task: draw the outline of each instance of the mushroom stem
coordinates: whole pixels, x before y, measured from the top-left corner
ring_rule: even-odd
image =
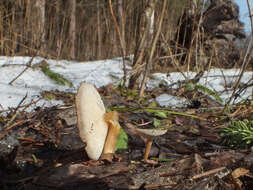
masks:
[[[144,155],[143,159],[145,162],[149,159],[148,158],[152,145],[152,140],[148,139],[146,143],[146,146]]]
[[[156,164],[156,162],[152,160],[148,160],[148,157],[152,146],[152,142],[154,138],[158,136],[163,135],[167,132],[167,130],[159,129],[138,129],[135,127],[130,123],[126,123],[127,128],[133,133],[139,135],[143,140],[144,141],[146,146],[145,151],[143,158],[144,162],[154,164]]]
[[[104,119],[108,125],[108,132],[104,146],[103,153],[104,154],[113,154],[115,151],[115,147],[120,131],[121,126],[120,125],[118,121],[118,117],[119,117],[117,112],[115,111],[114,111],[104,114]]]

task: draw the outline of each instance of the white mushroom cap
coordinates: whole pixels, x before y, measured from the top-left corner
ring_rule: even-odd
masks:
[[[86,151],[90,159],[98,160],[102,153],[104,145],[108,130],[108,125],[104,120],[105,108],[102,100],[98,92],[94,86],[88,83],[84,82],[80,84],[76,97],[76,105],[78,122],[79,134],[81,138],[86,144]]]
[[[138,128],[135,130],[145,135],[152,137],[164,135],[168,130],[166,129],[138,129]]]

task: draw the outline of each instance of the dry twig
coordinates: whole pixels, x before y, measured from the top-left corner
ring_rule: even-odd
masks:
[[[192,177],[193,180],[198,179],[202,177],[208,176],[219,172],[225,169],[227,167],[221,167],[219,168],[213,169],[200,174],[196,175]]]
[[[109,1],[110,10],[114,23],[115,26],[119,37],[121,48],[122,57],[123,65],[123,70],[124,74],[123,79],[123,87],[125,87],[126,79],[126,66],[125,61],[126,51],[124,46],[124,42],[123,42],[119,26],[118,25],[116,18],[113,11],[112,5],[112,1],[110,0]]]
[[[252,51],[253,29],[252,32],[249,43],[248,44],[247,49],[244,56],[243,62],[238,79],[237,80],[231,96],[227,103],[226,104],[224,108],[225,111],[226,106],[230,104],[230,103],[237,93],[236,93],[240,83],[242,77],[245,71],[250,59],[250,52]],[[252,14],[251,6],[249,0],[247,0],[248,8],[250,15],[253,15]],[[253,21],[252,16],[249,17],[251,17],[251,28],[253,28],[253,23],[252,23]]]
[[[35,56],[33,56],[26,65],[26,67],[21,73],[16,76],[18,77],[15,77],[11,82],[10,80],[9,85],[13,85],[14,82],[24,73],[25,73],[26,69],[27,71],[29,67],[30,68],[32,64],[34,57]]]

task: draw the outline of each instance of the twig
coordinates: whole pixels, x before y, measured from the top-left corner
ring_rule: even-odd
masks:
[[[250,18],[251,24],[251,33],[253,36],[253,17],[252,8],[249,0],[247,0],[248,9],[250,17],[249,15]]]
[[[248,9],[250,17],[249,15],[250,19],[251,25],[251,38],[252,40],[253,32],[253,18],[251,5],[249,0],[247,0]],[[253,65],[251,65],[252,69],[253,71]],[[252,98],[253,96],[253,89],[252,91]],[[253,75],[252,78],[253,80]]]
[[[24,111],[30,106],[39,102],[42,98],[37,99],[36,101],[32,101],[28,104],[26,104],[18,107],[20,108],[24,108],[23,111]],[[12,109],[7,109],[5,110],[1,110],[0,113],[8,112]]]
[[[22,103],[24,102],[28,95],[27,96],[27,92],[26,94],[21,100],[17,106],[14,111],[15,112],[19,109]]]
[[[249,62],[250,55],[249,57],[249,55],[252,49],[253,27],[253,20],[251,16],[251,25],[252,31],[252,32],[245,55],[244,56],[243,62],[240,72],[239,77],[234,88],[231,96],[227,103],[225,104],[224,109],[225,111],[225,107],[226,109],[227,105],[229,105],[233,98],[236,94],[237,89],[239,85],[244,72]],[[247,0],[248,9],[250,14],[251,15],[252,13],[251,6],[249,0]]]
[[[10,120],[10,121],[6,123],[8,124],[5,124],[4,128],[6,128],[12,124],[15,119],[19,114],[21,112],[16,111],[20,108],[21,105],[27,97],[27,94],[26,94],[19,103],[15,109],[13,113],[14,113],[14,114]]]
[[[170,47],[167,47],[167,51],[168,50],[171,57],[173,66],[176,68],[179,73],[183,76],[185,80],[188,80],[187,76],[186,76],[182,70],[180,69],[178,61],[174,58],[177,56],[173,56],[173,55],[172,51]],[[165,43],[166,41],[163,35],[162,34],[162,39]],[[187,53],[182,53],[182,55],[183,55]],[[176,54],[174,55],[178,55],[180,54]]]
[[[225,169],[227,167],[221,167],[219,168],[213,169],[203,173],[196,175],[192,177],[193,180],[198,179],[202,177],[208,176],[216,173],[221,171]]]
[[[0,136],[0,140],[6,136],[12,128],[13,128],[20,125],[25,123],[26,122],[28,121],[24,120],[19,120],[21,121],[16,121],[18,122],[11,124],[13,125],[8,126],[8,127]]]
[[[118,25],[116,18],[113,11],[112,5],[112,1],[110,0],[109,0],[109,4],[110,10],[114,23],[115,27],[119,37],[121,48],[122,57],[123,65],[123,70],[124,74],[123,79],[123,87],[125,87],[126,79],[126,74],[127,76],[126,70],[126,66],[125,61],[126,51],[124,45],[123,45],[124,43],[122,39],[122,38],[119,26]]]
[[[166,173],[160,174],[160,177],[166,177],[179,175],[183,175],[183,172],[189,170],[194,169],[192,168],[196,168],[196,164],[192,164],[192,165],[181,169],[179,172],[179,170],[175,171],[171,171]]]
[[[200,64],[204,64],[203,63],[199,63],[198,58],[198,49],[201,50],[202,50],[202,47],[198,47],[198,42],[202,43],[200,42],[202,41],[198,38],[201,37],[200,29],[201,25],[201,24],[203,21],[203,16],[204,10],[206,3],[206,1],[204,1],[203,4],[201,11],[201,14],[198,22],[197,29],[196,37],[195,50],[196,48],[195,53],[196,66],[197,64],[198,68]],[[202,56],[201,54],[200,56]],[[196,10],[196,7],[195,8]],[[195,14],[196,16],[196,13]]]
[[[26,68],[16,77],[10,82],[9,81],[9,85],[13,85],[13,83],[26,71],[30,66],[31,68],[32,61],[33,63],[34,56],[33,56],[26,65]]]
[[[3,128],[6,128],[10,126],[19,114],[19,112],[16,112],[11,118],[4,126]]]
[[[177,57],[187,54],[183,52],[184,53],[180,53],[172,55],[160,57],[154,60],[158,60],[171,59],[173,57]]]
[[[126,107],[109,107],[112,109],[118,111],[136,111],[138,112],[143,111],[147,112],[154,113],[161,110],[162,111],[166,112],[168,114],[174,115],[178,115],[182,116],[189,117],[196,119],[203,120],[208,120],[205,118],[197,115],[189,114],[184,112],[172,111],[168,109],[158,108],[160,107],[156,108],[150,108],[152,107],[147,108],[143,107],[144,108],[137,107],[133,107],[130,106]]]

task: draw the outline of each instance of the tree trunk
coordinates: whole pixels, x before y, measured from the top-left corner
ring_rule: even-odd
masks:
[[[98,43],[97,54],[97,58],[101,58],[102,48],[102,40],[101,25],[100,10],[100,3],[99,1],[101,0],[97,0],[97,31],[98,29],[97,36]]]
[[[121,33],[122,43],[123,48],[122,46],[124,53],[124,55],[126,55],[126,51],[125,36],[125,15],[123,9],[124,11],[123,6],[123,0],[118,0],[118,4],[119,18],[120,29]]]
[[[149,50],[151,49],[153,38],[153,29],[154,21],[151,19],[154,19],[154,10],[157,0],[146,0],[147,5],[145,9],[139,18],[138,25],[137,41],[135,51],[133,64],[133,68],[131,72],[131,75],[129,83],[129,88],[132,89],[136,89],[138,86],[138,80],[141,75],[142,75],[145,68],[145,66],[148,62],[149,56]]]
[[[41,1],[36,1],[35,4],[36,9],[38,10],[37,15],[38,13],[38,25],[36,25],[37,29],[37,37],[36,41],[40,42],[39,45],[40,45],[40,49],[44,52],[46,46],[45,41],[45,2],[46,4],[45,0],[39,0]]]
[[[70,27],[69,31],[70,45],[70,57],[71,59],[75,59],[76,55],[75,57],[75,51],[76,35],[76,0],[71,0],[69,1],[70,9]]]
[[[141,86],[139,93],[139,96],[141,99],[144,93],[146,82],[149,74],[152,67],[152,62],[154,54],[156,49],[156,45],[158,41],[159,36],[160,36],[163,20],[165,13],[167,2],[167,0],[163,0],[163,6],[162,11],[159,18],[159,22],[157,28],[155,36],[153,33],[154,29],[154,9],[153,9],[151,17],[150,32],[152,34],[153,38],[152,42],[149,48],[149,52],[148,50],[149,55],[146,63],[144,72],[142,81]]]
[[[62,32],[61,24],[59,24],[63,21],[60,19],[61,11],[61,2],[62,4],[61,0],[57,0],[55,3],[56,13],[56,38],[55,36],[56,44],[56,51],[57,59],[59,59],[61,55],[62,49],[62,43],[63,45],[62,41],[63,37]]]

